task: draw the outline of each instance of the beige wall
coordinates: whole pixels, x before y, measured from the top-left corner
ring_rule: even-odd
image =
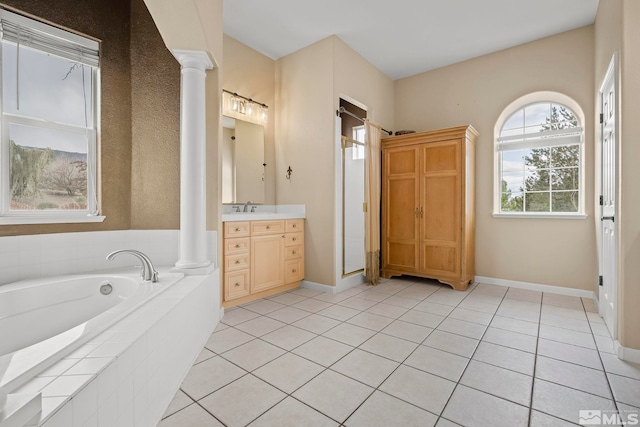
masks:
[[[640,194],[637,187],[640,180],[640,170],[637,163],[640,158],[640,101],[640,48],[638,44],[640,40],[640,3],[636,1],[622,0],[622,19],[621,90],[621,102],[620,175],[621,183],[619,203],[620,232],[619,257],[621,264],[621,273],[618,287],[620,291],[619,299],[620,315],[619,340],[623,346],[640,349],[640,311],[638,307],[640,300]]]
[[[597,280],[594,216],[594,188],[593,85],[593,26],[588,26],[418,75],[398,80],[395,84],[395,126],[399,129],[427,130],[460,125],[471,124],[478,130],[476,171],[476,275],[502,279],[583,289],[595,291]],[[496,218],[492,217],[494,186],[494,126],[503,109],[519,97],[537,91],[556,91],[571,97],[581,106],[588,121],[585,125],[585,188],[587,220],[530,219]]]
[[[352,99],[365,106],[368,118],[379,123],[386,129],[392,129],[394,121],[394,82],[388,77],[351,48],[338,37],[333,37],[335,61],[334,72],[334,110],[339,109],[339,98]]]
[[[595,114],[599,114],[599,90],[614,52],[618,57],[618,86],[619,148],[618,155],[619,177],[617,193],[618,210],[615,223],[619,224],[617,301],[618,305],[618,339],[623,346],[640,350],[640,312],[637,308],[640,298],[640,289],[637,284],[640,273],[640,216],[640,196],[637,190],[637,184],[640,180],[640,171],[637,166],[637,161],[640,157],[640,147],[637,136],[640,131],[640,123],[637,119],[640,115],[640,49],[638,45],[640,34],[637,23],[640,18],[640,6],[637,1],[617,0],[611,0],[599,3],[595,24],[595,78],[593,94],[596,107]],[[600,139],[596,133],[596,183],[599,183]]]
[[[622,102],[621,131],[621,195],[620,212],[621,226],[620,259],[623,264],[620,283],[622,302],[622,310],[623,321],[620,328],[619,340],[626,347],[640,349],[640,311],[638,307],[640,300],[640,194],[637,187],[640,180],[640,170],[637,165],[640,155],[640,49],[638,43],[640,39],[640,5],[639,1],[623,0],[623,48],[621,74]]]
[[[334,136],[333,61],[333,39],[327,38],[282,58],[276,61],[276,103],[278,110],[276,121],[276,200],[278,204],[305,204],[307,217],[305,231],[305,279],[313,282],[334,285],[334,197],[333,140]],[[293,171],[290,181],[284,178],[289,165]]]
[[[269,117],[265,129],[265,169],[265,191],[264,204],[275,204],[276,192],[275,176],[276,172],[275,145],[275,126],[277,111],[275,103],[275,61],[250,48],[229,36],[224,35],[224,51],[223,62],[224,66],[223,81],[223,88],[268,105],[269,109]]]
[[[276,64],[276,73],[278,117],[276,124],[277,204],[305,204],[307,214],[305,242],[305,280],[328,285],[335,285],[336,268],[335,259],[336,240],[335,235],[335,149],[335,112],[339,106],[340,96],[364,104],[367,108],[369,117],[390,127],[393,120],[393,82],[335,36],[331,36],[278,60]],[[285,171],[290,166],[294,170],[290,181],[285,178]]]

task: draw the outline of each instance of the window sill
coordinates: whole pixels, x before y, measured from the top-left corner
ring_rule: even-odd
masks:
[[[33,224],[51,224],[74,223],[96,223],[103,222],[106,217],[104,216],[80,216],[78,217],[0,217],[0,225],[10,225]]]
[[[508,218],[531,219],[559,219],[580,220],[588,218],[586,214],[578,213],[569,213],[565,214],[557,213],[493,213],[493,218]]]

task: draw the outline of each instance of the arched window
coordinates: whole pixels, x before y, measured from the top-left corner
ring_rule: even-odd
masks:
[[[583,186],[582,182],[583,156],[583,124],[584,118],[576,103],[561,94],[546,92],[528,95],[511,104],[503,113],[496,127],[496,151],[497,173],[495,213],[499,215],[538,216],[583,216]]]

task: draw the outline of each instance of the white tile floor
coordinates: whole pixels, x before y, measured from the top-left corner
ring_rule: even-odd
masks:
[[[388,280],[376,287],[360,286],[333,296],[303,288],[228,310],[187,376],[158,427],[257,426],[456,426],[563,426],[579,424],[579,410],[599,410],[608,417],[616,411],[632,420],[640,413],[640,365],[623,362],[614,355],[612,341],[591,300],[480,284],[463,293],[431,281],[404,278]]]

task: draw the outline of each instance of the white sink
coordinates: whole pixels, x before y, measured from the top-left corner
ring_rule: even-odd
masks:
[[[222,222],[241,221],[264,220],[295,219],[306,218],[305,205],[256,205],[256,212],[227,212],[222,214]],[[225,206],[225,210],[232,208],[229,206]]]

